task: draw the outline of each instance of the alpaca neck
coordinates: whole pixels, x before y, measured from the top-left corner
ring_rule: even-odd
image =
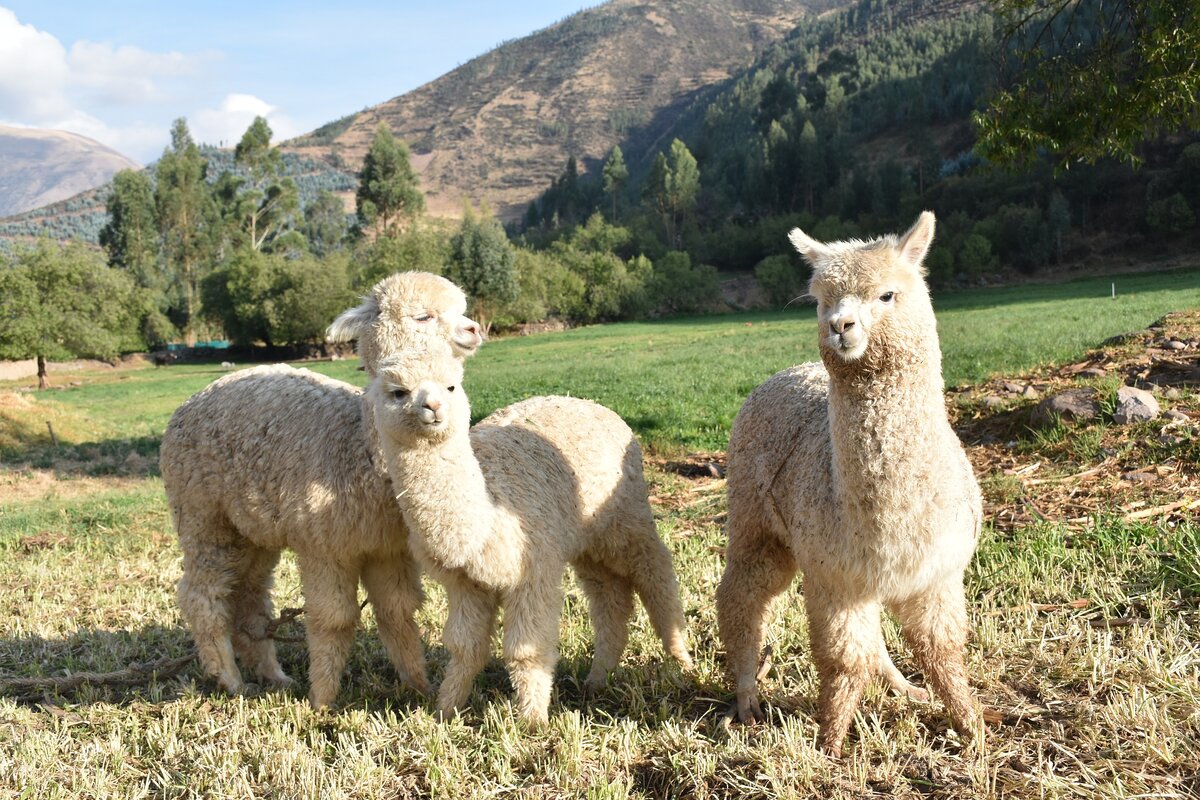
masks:
[[[462,571],[472,580],[494,588],[509,586],[520,569],[521,549],[513,543],[506,526],[497,522],[501,516],[490,495],[481,466],[473,451],[466,427],[439,442],[421,438],[397,447],[385,438],[383,442],[397,499],[419,554],[441,569]]]
[[[939,352],[935,333],[931,341],[900,354],[896,350],[873,363],[862,364],[830,363],[829,419],[835,495],[856,505],[884,502],[894,505],[905,501],[912,474],[928,471],[930,456],[948,433],[953,436],[945,411]]]

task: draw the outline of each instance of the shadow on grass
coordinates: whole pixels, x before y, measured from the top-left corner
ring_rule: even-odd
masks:
[[[58,479],[86,477],[140,477],[157,476],[159,472],[158,460],[161,435],[154,435],[70,444],[55,445],[47,441],[37,441],[19,449],[9,448],[0,453],[0,464],[14,468],[52,470]]]
[[[227,697],[203,671],[195,655],[191,634],[185,627],[154,625],[131,631],[80,630],[61,640],[33,636],[0,640],[0,695],[28,705],[44,706],[108,704],[124,707],[136,703],[167,703],[193,692]],[[374,631],[359,629],[337,707],[371,710],[380,706],[415,708],[426,704],[420,695],[400,683]],[[297,684],[286,692],[295,699],[303,699],[307,690],[307,652],[304,643],[287,641],[277,644],[280,663]],[[281,690],[251,689],[249,696],[273,694]],[[30,686],[25,679],[51,684]],[[253,680],[253,675],[243,670],[245,678]]]

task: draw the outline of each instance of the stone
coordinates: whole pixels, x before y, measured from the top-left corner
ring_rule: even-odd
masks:
[[[989,409],[995,409],[1006,405],[1006,401],[1002,398],[995,395],[988,395],[982,398],[982,402],[985,407]]]
[[[1171,340],[1165,343],[1165,348],[1173,350],[1182,350],[1187,348],[1187,343],[1177,340]]]
[[[1004,382],[1001,387],[1007,392],[1011,394],[1022,394],[1027,387],[1024,384],[1012,382]]]
[[[1123,386],[1118,390],[1117,407],[1113,415],[1114,422],[1121,425],[1153,420],[1160,416],[1160,407],[1158,402],[1151,392],[1130,386]]]
[[[1124,474],[1120,477],[1124,480],[1135,483],[1152,483],[1158,480],[1158,476],[1154,473],[1141,471],[1131,471]]]
[[[1164,416],[1174,421],[1187,423],[1192,421],[1189,415],[1176,409],[1170,409],[1164,413]]]
[[[1048,397],[1041,401],[1035,408],[1033,416],[1036,422],[1048,423],[1057,417],[1065,420],[1084,421],[1096,418],[1100,411],[1096,389],[1086,388],[1070,389]]]
[[[1088,377],[1104,377],[1108,372],[1102,367],[1090,367],[1081,371],[1079,374]]]

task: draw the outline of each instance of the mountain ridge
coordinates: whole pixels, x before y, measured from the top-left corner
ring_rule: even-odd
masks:
[[[486,201],[501,218],[515,219],[560,172],[570,155],[593,167],[629,135],[661,137],[677,114],[697,98],[749,66],[764,49],[783,38],[803,17],[843,5],[833,0],[812,0],[802,3],[779,0],[669,0],[652,4],[635,0],[614,0],[582,11],[530,35],[504,43],[421,87],[283,143],[283,149],[352,170],[357,169],[380,121],[409,144],[431,215],[452,217],[460,214],[464,200]]]
[[[113,149],[88,137],[67,131],[19,127],[0,124],[0,217],[5,217],[53,204],[104,184],[123,168],[141,169],[140,165]]]

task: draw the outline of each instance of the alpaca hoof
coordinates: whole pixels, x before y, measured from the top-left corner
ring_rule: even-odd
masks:
[[[931,702],[931,696],[928,690],[911,684],[903,690],[903,693],[911,700],[921,703],[927,703]]]
[[[260,680],[266,685],[273,689],[282,690],[289,690],[295,685],[295,681],[285,673],[281,671],[275,674],[260,676]]]
[[[821,752],[827,757],[832,760],[841,760],[842,756],[842,749],[840,744],[835,745],[829,744],[822,744],[820,747]]]
[[[432,693],[432,688],[427,678],[423,676],[417,677],[406,677],[404,680],[411,689],[422,695],[428,696]]]
[[[584,682],[583,687],[585,695],[592,696],[607,688],[608,681],[606,673],[590,673]]]
[[[761,708],[757,695],[739,695],[735,705],[730,709],[728,716],[731,721],[735,719],[742,725],[751,725],[766,723],[766,717]]]

